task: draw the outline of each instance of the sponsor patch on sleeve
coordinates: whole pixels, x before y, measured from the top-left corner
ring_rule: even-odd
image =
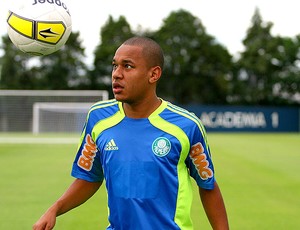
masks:
[[[204,180],[206,180],[213,177],[213,172],[209,167],[209,162],[207,159],[207,157],[204,151],[204,149],[201,143],[199,141],[198,143],[192,146],[191,149],[190,153],[189,155],[192,160],[192,161],[196,168],[199,176]]]
[[[81,154],[77,162],[77,165],[81,168],[87,171],[90,171],[92,168],[97,149],[96,145],[92,139],[92,137],[88,134],[85,139],[85,143],[82,149]]]

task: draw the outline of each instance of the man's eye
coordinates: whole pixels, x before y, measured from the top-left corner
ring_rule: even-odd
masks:
[[[126,69],[130,69],[133,68],[131,65],[127,64],[125,66]]]

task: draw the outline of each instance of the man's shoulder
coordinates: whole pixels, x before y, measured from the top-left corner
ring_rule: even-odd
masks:
[[[91,106],[91,111],[92,109],[107,108],[113,106],[118,105],[118,101],[115,99],[111,99],[109,100],[105,100],[99,101],[95,103]]]
[[[95,115],[99,116],[100,115],[106,117],[110,116],[114,114],[119,111],[119,104],[117,100],[113,99],[109,100],[99,101],[92,105],[90,109],[89,110],[89,115]]]
[[[165,119],[169,120],[167,121],[171,121],[173,120],[175,122],[187,125],[200,125],[201,123],[200,119],[196,116],[194,112],[191,111],[184,108],[184,107],[167,102],[166,112]]]
[[[195,117],[195,114],[192,112],[188,110],[181,106],[173,104],[174,103],[168,102],[167,103],[167,109],[173,113],[179,115],[177,116],[188,117]]]

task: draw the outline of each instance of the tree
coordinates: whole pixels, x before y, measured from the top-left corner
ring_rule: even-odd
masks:
[[[2,43],[1,48],[4,52],[4,54],[1,58],[0,88],[1,89],[28,89],[33,88],[36,83],[31,75],[27,73],[28,69],[27,63],[29,62],[30,56],[22,52],[16,48],[10,40],[7,35],[2,37]]]
[[[2,48],[4,51],[4,55],[1,59],[2,66],[0,87],[8,89],[67,89],[80,88],[82,84],[86,84],[86,75],[87,69],[82,61],[84,56],[84,50],[81,46],[81,43],[79,37],[79,32],[71,34],[66,44],[58,51],[49,55],[43,56],[31,56],[17,49],[11,42],[7,36],[2,37],[3,44]]]
[[[217,43],[213,37],[207,34],[205,29],[200,20],[184,10],[180,10],[170,14],[164,21],[163,26],[154,34],[154,38],[160,43],[165,53],[165,74],[160,81],[158,90],[160,95],[182,104],[191,103],[207,103],[211,104],[226,103],[227,87],[227,77],[232,73],[230,72],[232,65],[231,56],[223,46]]]
[[[289,98],[288,95],[292,95],[299,91],[299,53],[299,39],[294,40],[287,38],[275,37],[271,35],[272,23],[263,21],[258,9],[256,9],[252,19],[252,24],[248,30],[247,35],[243,42],[245,46],[245,51],[241,53],[241,57],[236,64],[237,71],[235,77],[236,81],[233,82],[232,92],[233,96],[232,99],[234,103],[245,104],[274,105],[293,103]]]
[[[41,65],[37,67],[38,72],[43,76],[39,77],[42,79],[43,85],[47,85],[47,89],[76,89],[81,88],[88,84],[87,73],[87,66],[83,63],[84,53],[84,49],[81,44],[80,36],[79,32],[72,32],[68,40],[64,46],[58,51],[50,55],[44,56],[41,57]]]
[[[276,104],[300,104],[299,99],[300,98],[296,99],[296,95],[300,96],[300,34],[294,38],[282,37],[277,37],[278,42],[278,46],[277,51],[273,58],[272,62],[278,66],[278,71],[274,73],[275,77],[276,77],[276,81],[273,87],[273,92],[277,98]]]

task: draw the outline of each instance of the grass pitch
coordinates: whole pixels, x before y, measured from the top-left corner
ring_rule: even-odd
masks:
[[[299,174],[300,152],[300,134],[265,134],[223,133],[209,133],[208,138],[215,166],[216,177],[222,191],[226,205],[231,229],[268,229],[272,230],[287,229],[298,229],[300,225],[299,215],[300,211],[300,178]],[[73,180],[70,173],[77,146],[76,140],[79,136],[59,135],[49,135],[35,136],[28,134],[0,134],[0,160],[1,164],[0,171],[1,175],[0,186],[0,229],[8,229],[13,230],[30,229],[33,224],[48,207],[64,192]],[[107,199],[104,185],[91,199],[81,206],[57,218],[56,230],[70,230],[83,229],[88,230],[105,229],[107,225]],[[196,187],[194,185],[194,200],[192,210],[192,216],[194,221],[195,229],[211,229],[203,210]]]

